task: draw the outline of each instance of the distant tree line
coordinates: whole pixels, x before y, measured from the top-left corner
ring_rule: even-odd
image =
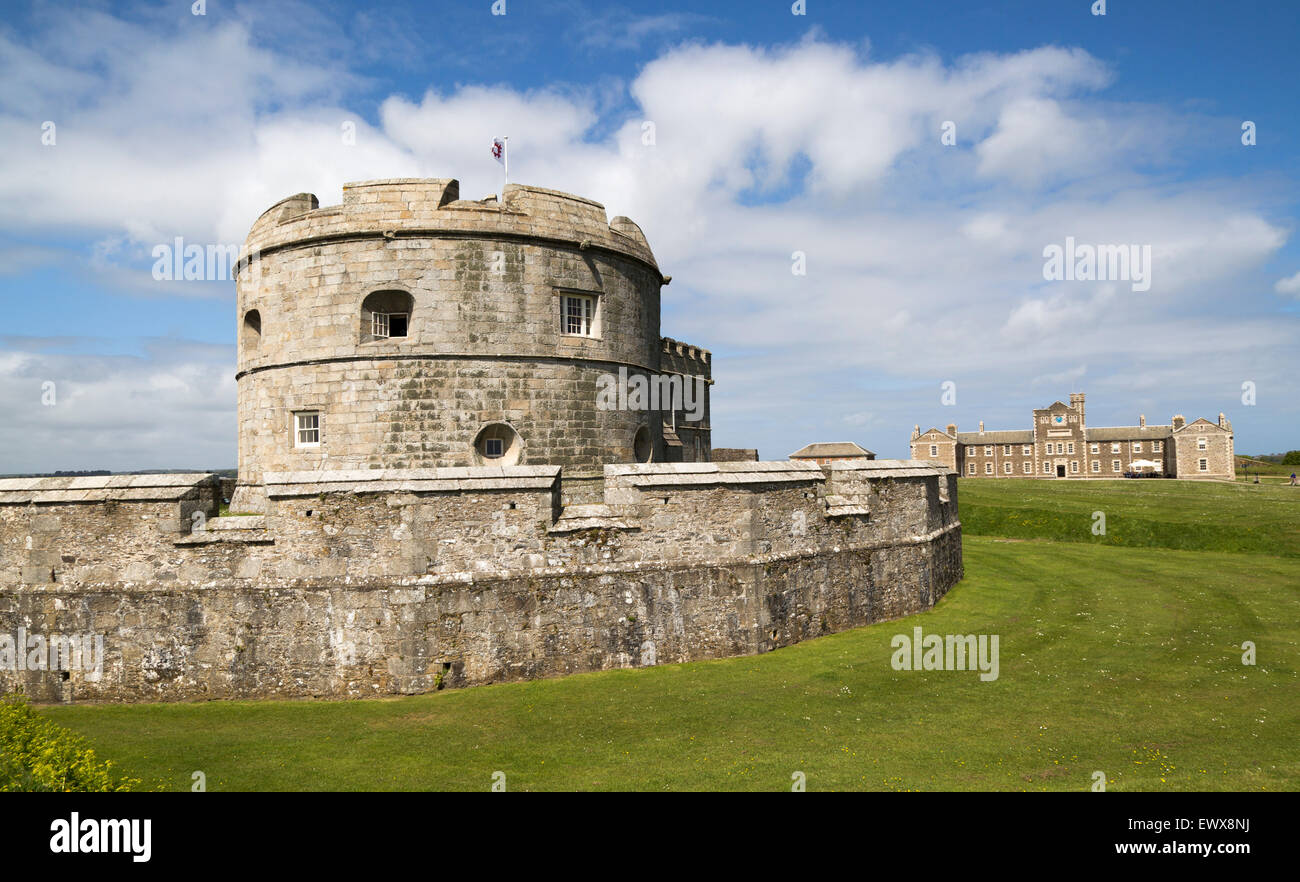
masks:
[[[233,478],[237,477],[237,469],[210,469],[206,470],[186,469],[163,469],[141,470],[126,472],[117,472],[102,470],[64,470],[42,473],[0,474],[0,478],[84,477],[122,475],[184,474],[215,474],[219,476]]]
[[[1243,459],[1252,459],[1260,461],[1288,465],[1300,465],[1300,450],[1293,450],[1286,453],[1279,453],[1263,454],[1254,456],[1238,455]]]

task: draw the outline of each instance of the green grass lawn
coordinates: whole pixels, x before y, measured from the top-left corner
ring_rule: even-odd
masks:
[[[151,786],[189,790],[193,770],[205,772],[209,789],[488,789],[499,769],[511,790],[592,789],[788,789],[794,772],[805,773],[808,789],[1088,790],[1095,770],[1105,772],[1110,790],[1294,790],[1300,787],[1300,520],[1300,490],[1167,481],[1059,482],[962,480],[959,499],[965,530],[966,579],[932,611],[898,622],[861,628],[755,657],[601,673],[376,701],[217,702],[198,704],[50,707],[44,713],[89,738],[99,753]],[[890,638],[915,626],[940,634],[997,634],[1000,641],[1000,678],[982,683],[975,672],[901,672],[892,670]],[[1107,512],[1107,535],[1093,536],[1091,512]],[[1241,643],[1257,645],[1258,665],[1243,666]]]
[[[1258,485],[1154,479],[1138,479],[1045,481],[1029,479],[977,479],[960,480],[959,508],[965,534],[1130,547],[1155,547],[1201,551],[1218,551],[1300,558],[1300,488],[1263,484]],[[1093,535],[1094,512],[1105,514],[1105,536]]]

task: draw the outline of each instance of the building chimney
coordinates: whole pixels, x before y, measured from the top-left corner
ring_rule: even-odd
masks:
[[[949,435],[955,437],[957,433],[957,424],[948,424],[946,428]]]
[[[1226,415],[1220,411],[1218,419],[1218,425],[1222,428],[1227,428],[1227,422]]]
[[[1146,420],[1145,415],[1140,415],[1139,422],[1140,427],[1146,427]]]
[[[915,424],[912,435],[912,439],[918,438],[920,434],[919,429],[919,424]]]
[[[984,421],[980,421],[979,424],[979,432],[982,434],[985,430],[984,425]]]
[[[1175,415],[1172,419],[1172,427],[1174,430],[1178,430],[1184,427],[1185,423],[1185,418],[1181,415]]]

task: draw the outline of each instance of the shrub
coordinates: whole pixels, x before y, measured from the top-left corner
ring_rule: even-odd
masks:
[[[0,697],[0,791],[79,792],[117,792],[130,790],[141,781],[116,774],[111,761],[99,761],[84,738],[58,726],[32,709],[23,696],[13,694]]]

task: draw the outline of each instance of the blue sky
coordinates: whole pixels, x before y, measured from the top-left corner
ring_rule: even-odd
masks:
[[[1295,236],[1300,135],[1296,114],[1296,3],[1108,2],[1106,16],[1091,15],[1091,1],[842,3],[809,0],[801,17],[785,2],[647,4],[507,0],[505,16],[491,15],[492,3],[212,3],[197,17],[188,4],[5,4],[0,24],[0,303],[0,473],[74,468],[229,467],[235,463],[233,283],[153,281],[151,248],[172,241],[239,243],[255,216],[280,197],[305,190],[332,204],[346,180],[413,175],[458,177],[470,199],[498,191],[502,182],[485,148],[493,135],[510,134],[512,180],[581,193],[642,224],[672,285],[665,290],[663,332],[714,351],[714,442],[780,458],[811,440],[855,440],[886,456],[903,456],[912,424],[1028,428],[1029,410],[1085,390],[1094,426],[1229,414],[1242,453],[1299,448],[1300,252]],[[1153,288],[1139,294],[1126,282],[1052,282],[1042,278],[1043,248],[1070,235],[1083,242],[1151,245]],[[943,382],[956,383],[957,405],[940,405]],[[1241,144],[1242,121],[1256,123],[1257,144]],[[807,275],[790,273],[792,252],[806,254]],[[956,145],[939,142],[944,121],[956,123]],[[44,383],[55,382],[57,405],[42,405]],[[41,144],[43,122],[55,122],[55,144]],[[356,126],[354,145],[338,137],[344,123]],[[655,123],[655,144],[642,142],[644,122]],[[1245,382],[1255,384],[1256,404],[1242,403]]]

